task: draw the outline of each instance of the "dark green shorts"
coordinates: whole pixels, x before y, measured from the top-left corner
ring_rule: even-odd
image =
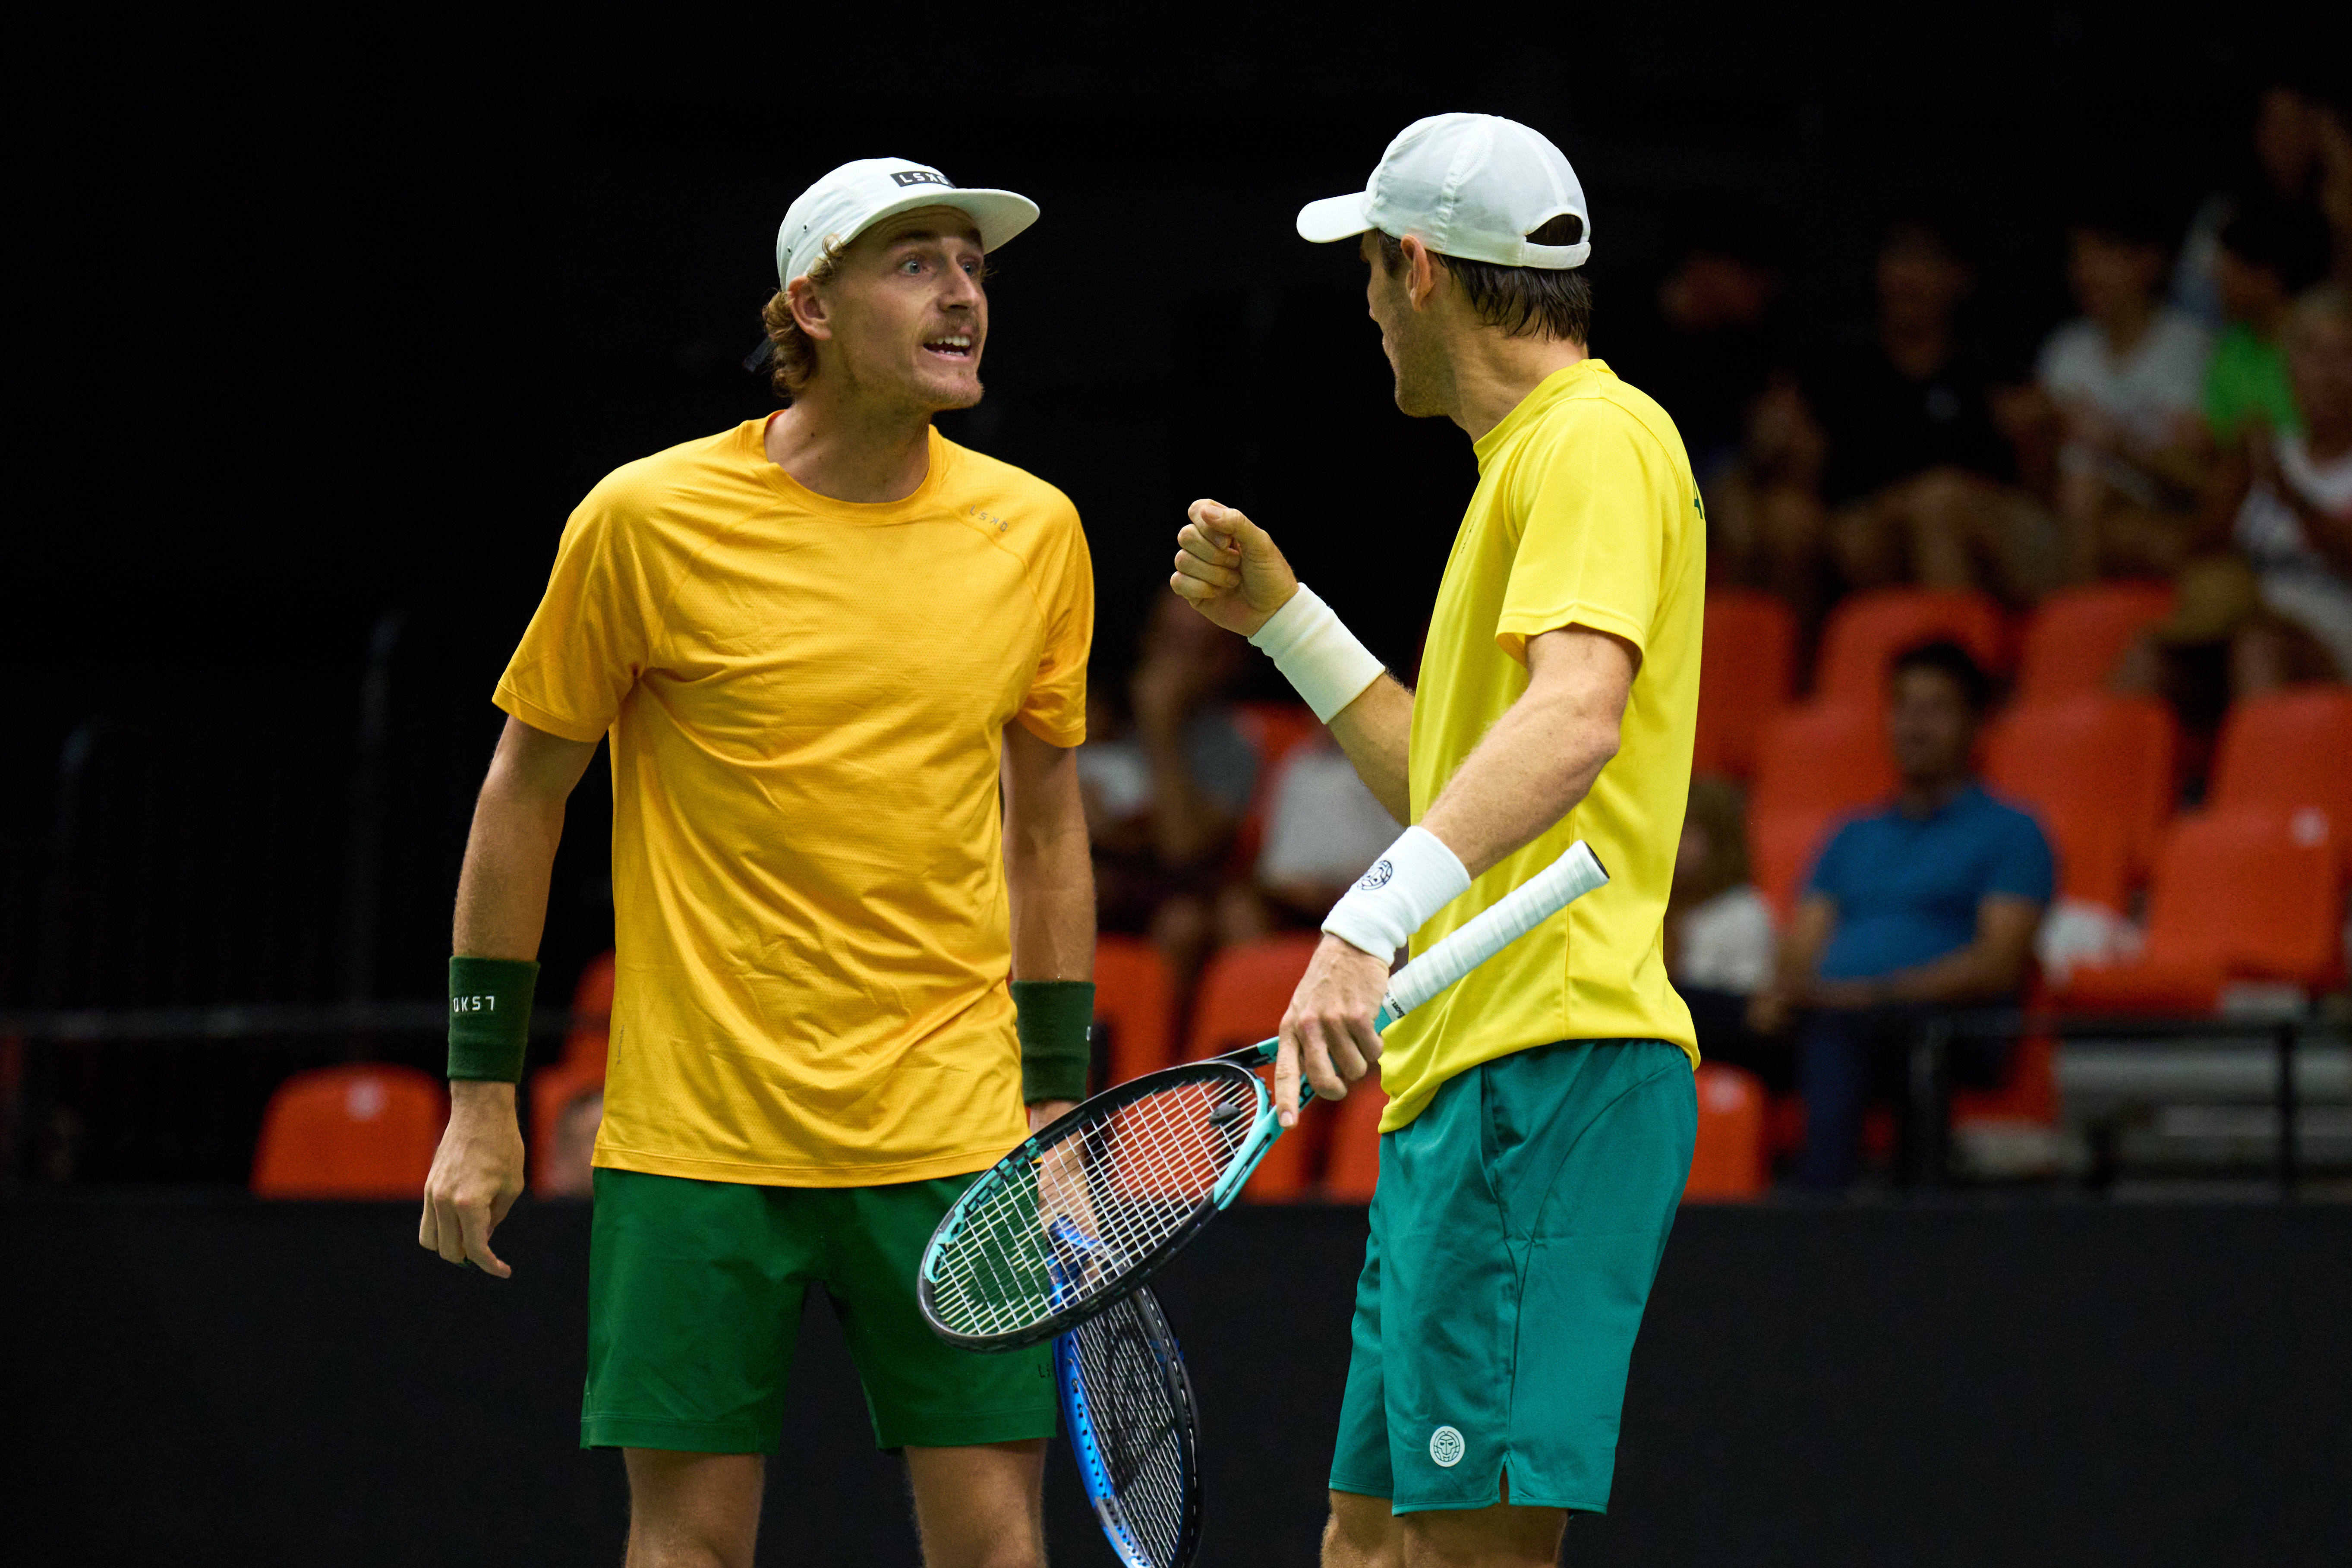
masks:
[[[1379,1174],[1352,1330],[1353,1346],[1330,1484],[1334,1490],[1390,1499],[1396,1512],[1495,1505],[1507,1469],[1511,1502],[1605,1512],[1632,1346],[1690,1167],[1696,1121],[1694,1077],[1684,1051],[1654,1039],[1559,1042],[1501,1058],[1448,1079],[1416,1120],[1380,1140]]]
[[[1057,1427],[1050,1347],[986,1355],[949,1347],[931,1332],[918,1309],[914,1283],[921,1254],[939,1220],[973,1178],[967,1176],[863,1188],[783,1188],[712,1182],[600,1168],[594,1173],[588,1375],[582,1420],[582,1445],[721,1453],[769,1453],[778,1447],[787,1383],[804,1300],[812,1283],[824,1286],[862,1380],[878,1447],[961,1446],[1050,1437]]]

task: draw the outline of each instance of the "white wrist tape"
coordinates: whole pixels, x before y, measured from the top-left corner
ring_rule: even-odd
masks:
[[[1387,962],[1429,918],[1468,889],[1472,880],[1463,862],[1444,842],[1422,827],[1409,827],[1329,912],[1321,929]]]
[[[1381,662],[1352,635],[1325,602],[1302,584],[1249,641],[1268,654],[1321,721],[1327,723],[1373,683],[1384,670]]]

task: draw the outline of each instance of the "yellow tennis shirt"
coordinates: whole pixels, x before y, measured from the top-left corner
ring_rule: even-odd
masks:
[[[611,734],[616,973],[599,1166],[776,1186],[849,1186],[906,1182],[982,1169],[1024,1135],[998,789],[1003,729],[1013,721],[1058,747],[1081,742],[1093,603],[1089,557],[1075,509],[1062,493],[1024,472],[931,435],[929,477],[902,502],[856,505],[814,494],[765,458],[762,420],[617,468],[569,519],[546,594],[496,691],[495,702],[523,723],[579,742]]]
[[[1542,633],[1579,625],[1624,638],[1642,653],[1622,721],[1620,746],[1584,800],[1559,824],[1488,870],[1413,937],[1417,954],[1549,865],[1578,837],[1588,841],[1612,878],[1386,1033],[1381,1061],[1385,1131],[1409,1123],[1447,1079],[1487,1060],[1552,1041],[1627,1037],[1666,1039],[1698,1059],[1690,1012],[1668,982],[1662,926],[1687,796],[1698,689],[1705,569],[1705,516],[1679,433],[1660,405],[1591,359],[1549,375],[1475,447],[1481,477],[1449,557],[1423,656],[1410,741],[1411,810],[1418,822],[1486,731],[1527,690],[1526,642]]]

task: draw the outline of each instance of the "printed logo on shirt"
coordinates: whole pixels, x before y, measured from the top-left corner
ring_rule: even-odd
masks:
[[[902,187],[929,184],[953,189],[952,184],[938,172],[925,169],[915,169],[895,172],[891,175],[894,184]]]
[[[1358,887],[1366,890],[1376,889],[1385,885],[1393,876],[1393,865],[1388,858],[1379,860],[1360,880]]]

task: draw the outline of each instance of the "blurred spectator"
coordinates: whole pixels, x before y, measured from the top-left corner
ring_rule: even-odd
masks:
[[[1349,886],[1370,867],[1402,830],[1360,780],[1346,757],[1325,731],[1294,748],[1284,760],[1273,785],[1265,834],[1251,885],[1231,887],[1220,909],[1220,937],[1227,943],[1252,940],[1279,929],[1316,929]]]
[[[2256,208],[2297,210],[2312,217],[2319,216],[2327,171],[2332,113],[2317,94],[2281,81],[2268,86],[2256,99],[2244,169],[2201,204],[2182,243],[2171,289],[2174,306],[2212,330],[2231,315],[2222,274],[2223,232],[2234,219]],[[2341,136],[2341,121],[2336,120],[2333,130]]]
[[[2275,685],[2293,679],[2291,637],[2299,633],[2325,650],[2330,668],[2312,670],[2314,676],[2352,680],[2352,292],[2332,284],[2311,292],[2294,307],[2286,326],[2288,373],[2304,424],[2301,431],[2252,432],[2246,443],[2248,486],[2235,520],[2234,537],[2257,575],[2262,605],[2283,625],[2270,641]]]
[[[1171,592],[1156,595],[1142,632],[1139,660],[1128,688],[1132,723],[1125,734],[1116,732],[1106,703],[1089,711],[1089,741],[1078,750],[1080,783],[1093,843],[1100,928],[1147,935],[1160,947],[1179,985],[1188,991],[1212,942],[1214,900],[1235,831],[1252,799],[1258,766],[1255,752],[1236,725],[1230,697],[1248,646],[1208,622]]]
[[[2207,539],[2217,550],[2190,562],[2179,575],[2177,608],[2139,639],[2117,670],[2118,689],[2165,695],[2192,731],[2209,731],[2220,721],[2221,699],[2242,697],[2305,679],[2352,679],[2352,293],[2333,283],[2309,292],[2290,310],[2285,328],[2287,371],[2304,428],[2274,431],[2257,420],[2242,428],[2237,453],[2224,453],[2224,476],[2214,487]]]
[[[1752,1034],[1745,1022],[1750,998],[1772,978],[1775,942],[1770,910],[1750,879],[1743,795],[1737,784],[1711,775],[1692,781],[1665,921],[1666,962],[1670,978],[1692,1012],[1703,1058],[1748,1068],[1778,1090],[1793,1085],[1792,1062],[1783,1043]]]
[[[2196,530],[2196,498],[2206,475],[2200,404],[2210,342],[2195,321],[2158,302],[2158,287],[2168,263],[2161,216],[2130,200],[2116,200],[2076,224],[2071,240],[2070,281],[2084,316],[2053,331],[2041,352],[2036,377],[2055,408],[2061,442],[2056,506],[2066,535],[2068,574],[2078,581],[2101,575],[2169,574],[2188,557]]]
[[[2216,340],[2204,383],[2203,404],[2209,432],[2223,449],[2237,447],[2250,420],[2284,433],[2301,427],[2287,374],[2281,337],[2289,304],[2294,297],[2324,279],[2327,270],[2329,237],[2315,212],[2273,203],[2239,214],[2221,232],[2213,276],[2227,323]]]
[[[1990,689],[1984,675],[1958,644],[1937,641],[1907,650],[1894,664],[1886,734],[1903,784],[1888,807],[1848,821],[1822,851],[1781,949],[1771,984],[1752,998],[1748,1022],[1761,1034],[1797,1026],[1799,1087],[1807,1106],[1807,1139],[1798,1177],[1803,1185],[1830,1191],[1850,1184],[1857,1171],[1863,1115],[1872,1099],[1898,1091],[1908,1046],[1927,1016],[1940,1009],[2014,996],[2026,980],[2035,931],[2054,888],[2052,850],[2031,816],[1990,796],[1970,773],[1970,756]],[[1955,1082],[1988,1083],[1996,1080],[2005,1052],[1998,1042],[1956,1042],[1949,1059]]]
[[[1774,238],[1769,218],[1734,197],[1700,203],[1681,244],[1679,260],[1658,289],[1652,310],[1624,322],[1603,350],[1614,366],[1671,412],[1703,488],[1738,457],[1748,410],[1784,356],[1773,307],[1780,283],[1771,263]]]
[[[592,1089],[576,1096],[564,1105],[555,1122],[551,1146],[544,1154],[544,1178],[539,1188],[547,1195],[585,1197],[593,1195],[593,1153],[602,1118],[604,1098],[601,1090]]]
[[[1708,574],[1710,585],[1750,587],[1778,595],[1795,611],[1809,646],[1842,584],[1830,544],[1829,515],[1821,490],[1828,442],[1794,380],[1776,376],[1752,405],[1747,416],[1745,445],[1738,462],[1703,488],[1709,523]]]
[[[1864,587],[1910,580],[1935,588],[1990,590],[2018,604],[2031,603],[2058,584],[2062,562],[2055,525],[2046,510],[2018,486],[2018,461],[2002,417],[2016,400],[2003,398],[1991,367],[1969,351],[1955,329],[1954,313],[1972,286],[1972,272],[1937,224],[1912,219],[1893,227],[1876,261],[1877,319],[1871,339],[1825,361],[1808,376],[1805,391],[1828,442],[1822,492],[1834,515],[1832,536],[1847,584]],[[2031,420],[2020,406],[2013,416],[2022,427]]]

